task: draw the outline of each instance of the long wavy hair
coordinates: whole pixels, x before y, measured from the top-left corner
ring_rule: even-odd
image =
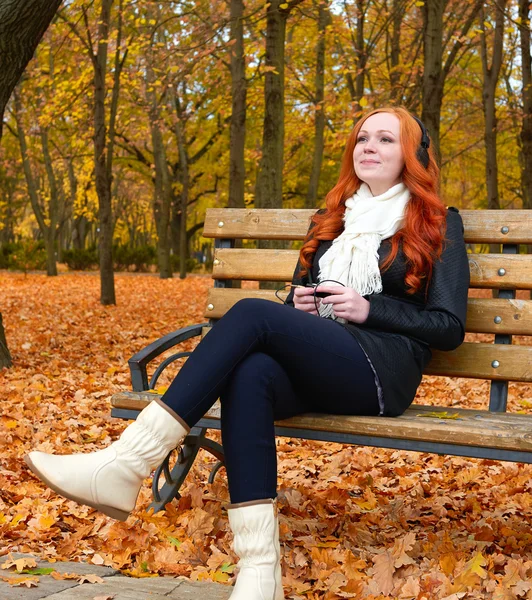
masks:
[[[353,155],[359,133],[365,121],[372,115],[385,112],[395,115],[400,120],[400,140],[405,164],[402,174],[402,180],[411,193],[411,198],[407,205],[404,225],[391,239],[391,250],[381,266],[381,271],[385,271],[392,263],[396,257],[401,244],[407,263],[405,282],[407,293],[414,294],[430,281],[434,262],[440,257],[446,230],[446,209],[438,194],[439,170],[432,149],[428,149],[429,161],[427,170],[420,162],[416,155],[420,145],[422,133],[419,125],[404,107],[386,107],[370,111],[358,121],[348,138],[342,160],[338,182],[326,196],[326,210],[314,215],[312,219],[314,226],[307,236],[300,251],[300,262],[302,266],[302,274],[307,273],[310,268],[320,240],[331,240],[340,235],[344,227],[343,218],[346,200],[352,196],[362,183],[355,173]]]

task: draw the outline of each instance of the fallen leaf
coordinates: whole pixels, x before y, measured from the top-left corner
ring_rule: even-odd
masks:
[[[375,573],[374,578],[378,585],[379,591],[385,596],[390,594],[393,588],[393,575],[395,571],[393,555],[388,550],[383,553],[379,554],[373,558]]]
[[[94,583],[92,584],[100,583],[104,583],[104,579],[94,574],[89,574],[85,575],[81,575],[78,579],[79,583]]]
[[[5,561],[1,566],[2,569],[9,569],[15,566],[15,570],[19,572],[26,568],[32,568],[37,567],[37,562],[32,558],[21,558],[17,559],[13,559]]]
[[[445,419],[454,420],[460,419],[459,413],[453,413],[451,414],[446,411],[441,412],[431,412],[418,414],[415,416],[421,417],[441,419]]]

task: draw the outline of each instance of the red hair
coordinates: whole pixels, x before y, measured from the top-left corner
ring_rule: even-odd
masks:
[[[401,243],[407,262],[405,281],[407,293],[414,294],[422,288],[424,279],[428,285],[431,278],[434,261],[440,257],[446,228],[446,209],[438,195],[439,170],[432,149],[428,149],[429,161],[427,170],[420,162],[416,155],[421,141],[422,132],[420,126],[406,109],[401,107],[388,107],[371,111],[362,117],[357,123],[348,138],[342,160],[338,182],[326,196],[326,211],[312,216],[312,221],[315,225],[305,239],[304,244],[300,251],[300,261],[303,268],[302,274],[307,273],[310,268],[320,240],[332,240],[339,236],[343,230],[343,217],[345,209],[345,201],[352,196],[362,183],[355,173],[353,155],[358,135],[365,121],[371,116],[378,113],[389,113],[394,115],[400,120],[400,140],[405,164],[402,174],[402,180],[411,193],[411,197],[406,209],[404,226],[391,238],[391,251],[380,268],[385,271],[396,258]]]

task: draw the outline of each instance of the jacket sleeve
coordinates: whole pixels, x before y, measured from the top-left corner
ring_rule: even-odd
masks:
[[[402,299],[381,294],[374,294],[367,297],[370,303],[369,315],[363,326],[405,335],[418,340],[436,349],[443,350],[452,350],[458,347],[464,340],[468,291],[470,279],[468,260],[463,235],[463,225],[461,217],[456,210],[448,210],[447,229],[444,248],[439,261],[434,264],[432,278],[429,288],[427,302],[424,306]]]
[[[297,285],[305,285],[309,282],[308,273],[301,278],[296,275],[302,270],[302,266],[299,259],[298,260],[293,276],[292,280],[292,284]],[[293,296],[294,298],[294,290],[292,287],[285,301],[285,304],[294,307]],[[315,224],[312,220],[307,234],[312,230]],[[323,209],[316,211],[321,214],[326,211]]]

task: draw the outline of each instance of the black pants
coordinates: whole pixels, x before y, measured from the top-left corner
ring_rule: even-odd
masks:
[[[373,372],[364,353],[355,338],[339,323],[300,311],[291,307],[260,299],[244,299],[235,304],[196,347],[163,397],[163,401],[193,427],[220,396],[222,408],[222,433],[230,495],[232,503],[276,497],[276,459],[274,421],[306,412],[320,412],[359,415],[379,415],[379,407]]]

